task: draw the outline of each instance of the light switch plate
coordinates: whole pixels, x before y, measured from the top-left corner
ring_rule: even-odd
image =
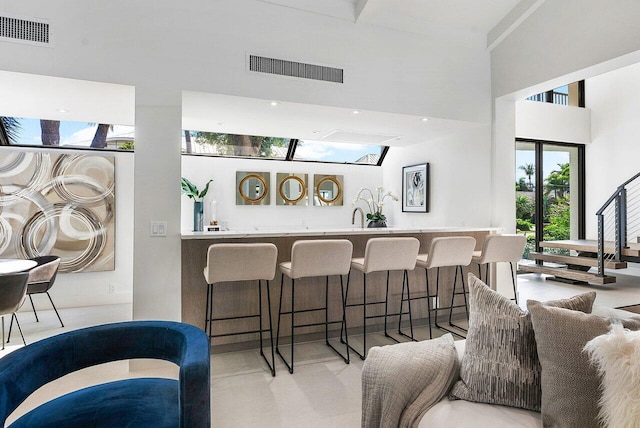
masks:
[[[167,222],[165,221],[151,221],[150,224],[150,231],[149,236],[154,237],[166,237],[167,235]]]

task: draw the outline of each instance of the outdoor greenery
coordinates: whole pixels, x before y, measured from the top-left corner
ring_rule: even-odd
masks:
[[[201,144],[207,144],[212,145],[216,148],[217,154],[231,156],[270,157],[275,157],[273,147],[287,147],[291,139],[285,138],[243,135],[220,133],[196,131],[185,131],[185,136],[187,140],[187,153],[190,153],[191,139]]]
[[[531,195],[520,194],[516,196],[516,225],[518,232],[527,235],[527,246],[525,250],[525,259],[529,252],[534,250],[535,244],[535,233],[536,227],[543,226],[543,237],[544,241],[555,240],[566,240],[571,238],[570,231],[570,163],[562,163],[544,179],[544,187],[542,191],[543,207],[543,217],[540,224],[535,217],[534,187],[530,178],[535,172],[532,164],[521,165],[517,168],[523,171],[528,177],[527,183],[523,177],[516,182],[516,190],[522,192],[529,192]]]

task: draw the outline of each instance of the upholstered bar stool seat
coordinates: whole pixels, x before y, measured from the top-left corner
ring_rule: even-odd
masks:
[[[205,331],[209,336],[210,340],[215,337],[221,337],[234,335],[259,334],[260,342],[260,353],[268,366],[273,376],[275,376],[273,332],[272,324],[269,282],[275,277],[277,258],[277,248],[274,244],[268,243],[234,244],[214,244],[208,247],[207,264],[203,271],[205,279],[208,285],[207,290],[205,325]],[[257,281],[258,289],[258,312],[246,315],[214,318],[214,309],[213,286],[219,282]],[[246,319],[259,318],[258,329],[246,330],[223,334],[213,334],[213,322]],[[263,316],[262,281],[266,281],[266,287],[268,315],[268,328],[263,328]],[[263,336],[265,332],[269,333],[271,352],[271,362],[266,358],[263,348]]]
[[[431,312],[433,311],[435,315],[435,326],[441,329],[463,337],[464,335],[443,326],[438,323],[438,311],[442,309],[449,309],[449,326],[465,331],[465,329],[452,323],[453,308],[464,307],[468,318],[468,308],[466,294],[465,282],[462,268],[470,264],[473,254],[476,242],[475,238],[464,236],[454,236],[452,237],[438,237],[431,240],[429,250],[427,254],[419,254],[417,257],[417,266],[425,269],[425,273],[427,294],[427,308],[430,333],[430,338],[432,338],[431,326]],[[454,280],[451,297],[451,304],[447,307],[441,307],[439,295],[440,271],[440,267],[455,267]],[[436,292],[432,295],[430,292],[429,277],[429,270],[436,267]],[[464,305],[454,305],[454,299],[456,295],[462,295],[464,300]],[[461,277],[462,291],[457,291],[457,285],[458,271]],[[432,297],[436,299],[432,309],[431,302]]]
[[[299,240],[293,243],[291,254],[291,261],[279,263],[282,274],[279,307],[276,346],[276,352],[292,374],[294,370],[294,355],[295,333],[296,328],[324,325],[325,329],[325,343],[348,364],[349,358],[348,338],[347,340],[344,354],[339,351],[329,342],[328,324],[345,323],[344,293],[343,276],[349,273],[353,248],[353,244],[348,240],[342,239],[333,239],[329,240]],[[295,309],[295,294],[296,280],[311,277],[326,277],[325,284],[325,307]],[[330,322],[328,316],[329,296],[329,276],[340,276],[341,312],[342,316],[340,320]],[[282,315],[290,315],[291,342],[289,363],[284,357],[279,349]],[[323,311],[325,315],[324,321],[320,322],[300,324],[295,324],[295,314],[305,312],[315,312]],[[291,311],[283,311],[284,279],[285,275],[291,279]]]
[[[517,262],[521,260],[527,240],[525,235],[487,235],[483,243],[483,247],[481,251],[474,252],[471,262],[478,264],[479,278],[489,284],[489,263],[509,262],[510,266],[515,302],[518,303],[516,276],[514,270],[514,264],[517,268]],[[485,265],[485,275],[483,280],[482,271],[482,265]]]
[[[345,304],[347,307],[362,306],[363,314],[363,349],[362,353],[350,346],[352,350],[358,354],[361,359],[365,359],[367,351],[366,341],[367,337],[367,330],[366,325],[368,319],[384,317],[384,326],[385,336],[396,342],[400,342],[388,333],[387,326],[387,317],[392,316],[398,316],[398,333],[414,341],[408,272],[415,268],[418,253],[420,244],[418,239],[411,237],[392,237],[388,238],[372,238],[368,240],[365,249],[365,254],[363,258],[353,258],[350,267],[363,273],[363,298],[362,303]],[[371,273],[386,271],[386,297],[384,301],[367,302],[366,298],[367,286],[367,275]],[[402,295],[399,312],[390,314],[388,310],[389,296],[389,279],[391,271],[403,271]],[[384,315],[367,315],[367,306],[385,304]],[[402,317],[405,313],[409,316],[410,334],[405,334],[401,329]],[[408,312],[404,312],[403,304],[406,299],[408,303]],[[347,303],[348,301],[349,282],[347,288]],[[406,292],[408,299],[403,298]]]

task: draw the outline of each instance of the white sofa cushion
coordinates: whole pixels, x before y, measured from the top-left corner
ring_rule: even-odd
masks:
[[[458,400],[449,400],[446,396],[428,411],[420,421],[418,428],[444,427],[449,428],[468,428],[472,427],[483,428],[539,428],[543,426],[540,413],[533,411],[504,406]]]

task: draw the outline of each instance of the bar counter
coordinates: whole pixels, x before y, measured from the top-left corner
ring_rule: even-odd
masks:
[[[278,249],[278,263],[290,260],[291,247],[297,239],[349,239],[353,244],[353,257],[363,257],[367,240],[374,237],[401,236],[413,236],[420,240],[420,253],[427,253],[432,238],[446,236],[473,236],[476,240],[476,251],[482,248],[484,236],[499,232],[499,228],[483,227],[475,228],[463,227],[407,228],[390,227],[386,228],[288,228],[260,228],[213,232],[186,232],[182,234],[182,321],[204,328],[206,284],[203,274],[209,245],[217,243],[245,243],[268,242],[275,244]],[[215,318],[240,315],[249,311],[257,313],[258,297],[255,283],[250,282],[218,283],[214,288]],[[296,310],[324,306],[324,278],[305,278],[296,282]],[[386,272],[370,273],[367,279],[367,301],[384,301]],[[231,336],[215,339],[213,345],[235,345],[220,347],[226,350],[253,348],[258,338],[257,333],[243,336]],[[340,308],[341,304],[339,278],[330,278],[329,295],[329,320],[341,320]],[[401,292],[402,272],[392,272],[390,279],[390,312],[398,312]],[[281,274],[277,268],[275,280],[270,282],[272,321],[275,338],[276,333]],[[442,268],[440,275],[440,297],[445,307],[450,300],[454,268]],[[255,328],[256,320],[242,320],[231,323],[220,322],[214,323],[214,332],[218,334]],[[425,270],[417,268],[409,274],[412,297],[425,294]],[[362,274],[356,271],[350,274],[349,303],[362,302]],[[352,307],[347,310],[347,320],[350,333],[359,334],[362,324],[362,307]],[[324,332],[324,326],[296,329],[296,341],[319,339]],[[426,323],[426,300],[422,299],[411,304],[415,323]],[[324,321],[323,312],[296,314],[296,324]],[[286,343],[290,333],[288,315],[283,317],[281,329],[281,342]],[[290,310],[290,280],[285,278],[283,310]],[[383,305],[367,307],[367,313],[383,313]],[[368,320],[368,331],[374,331],[382,321]],[[429,280],[434,294],[436,281],[436,272],[430,272]],[[339,334],[340,324],[330,326],[332,336]],[[465,277],[469,269],[477,275],[477,266],[472,265],[464,269]],[[397,327],[397,317],[390,317],[390,324]],[[265,301],[262,313],[268,314]]]

